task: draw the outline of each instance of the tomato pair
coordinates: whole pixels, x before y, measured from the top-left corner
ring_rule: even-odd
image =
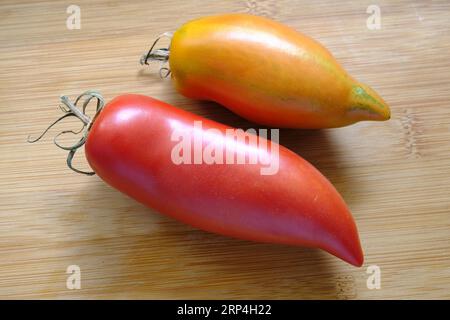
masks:
[[[162,213],[201,229],[241,239],[320,248],[356,266],[362,266],[363,255],[355,223],[344,201],[328,180],[310,164],[294,153],[276,143],[192,114],[146,96],[129,94],[118,96],[105,106],[102,97],[96,92],[86,92],[72,104],[66,96],[62,98],[66,113],[61,117],[75,116],[84,122],[83,137],[75,145],[63,148],[69,150],[68,161],[69,167],[77,149],[85,144],[86,157],[93,171],[110,185],[140,202]],[[152,60],[168,62],[172,79],[179,92],[191,98],[213,100],[242,116],[257,123],[277,127],[310,128],[338,127],[364,120],[387,120],[390,116],[389,107],[373,90],[350,77],[325,48],[313,40],[285,26],[264,18],[239,13],[204,18],[187,23],[174,33],[169,48],[152,49],[142,58],[142,64]],[[85,108],[91,99],[97,99],[97,113],[93,119],[87,118]],[[236,159],[248,160],[252,158],[259,160],[240,163]],[[203,160],[204,155],[212,157],[208,162]],[[188,142],[180,149],[181,139]],[[266,174],[262,173],[268,168],[275,169]],[[196,152],[200,152],[201,158],[196,158]],[[77,108],[83,101],[83,108]]]

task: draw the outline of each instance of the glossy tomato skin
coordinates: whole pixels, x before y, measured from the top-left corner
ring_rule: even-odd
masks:
[[[298,128],[321,128],[340,127],[364,120],[386,120],[390,118],[390,109],[381,97],[367,85],[358,82],[347,73],[326,48],[316,41],[297,31],[284,25],[266,18],[245,14],[225,14],[201,18],[187,23],[175,32],[171,41],[169,61],[172,79],[178,91],[187,97],[214,101],[247,119],[267,126]]]
[[[226,139],[225,132],[229,127],[187,112],[146,96],[129,94],[120,96],[108,103],[93,124],[86,143],[86,157],[93,170],[108,184],[151,208],[200,229],[242,239],[321,248],[358,267],[363,264],[363,255],[354,221],[342,198],[326,178],[310,164],[291,151],[274,143],[279,149],[279,170],[274,175],[261,175],[261,167],[268,167],[262,163],[252,164],[177,164],[172,161],[173,149],[180,141],[173,138],[174,131],[183,133],[184,137],[202,136],[201,145],[203,149],[212,144],[222,144],[235,155],[255,152],[269,157],[270,161],[276,161],[276,152],[269,141],[269,148],[249,146],[249,140],[243,141]],[[194,129],[194,121],[201,121],[202,129]],[[217,129],[213,135],[208,129]]]

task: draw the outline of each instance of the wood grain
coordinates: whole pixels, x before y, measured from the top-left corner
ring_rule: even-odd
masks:
[[[379,299],[450,298],[450,147],[450,6],[448,1],[342,1],[338,4],[331,1],[192,1],[41,1],[3,0],[0,5],[0,264],[0,298],[204,298]],[[328,47],[350,73],[378,90],[392,107],[393,120],[383,123],[361,123],[343,129],[314,131],[281,130],[281,142],[317,166],[335,185],[350,206],[358,225],[366,257],[364,267],[357,269],[317,250],[253,243],[230,239],[196,230],[153,212],[110,188],[97,178],[73,174],[65,165],[65,154],[48,140],[30,146],[26,141],[27,134],[37,134],[58,115],[58,96],[63,93],[74,97],[85,90],[95,88],[101,91],[107,100],[121,93],[130,92],[150,95],[196,113],[234,126],[249,127],[253,125],[215,104],[189,100],[176,93],[169,80],[160,80],[154,69],[144,71],[138,64],[139,57],[159,33],[173,30],[189,19],[222,12],[249,12],[271,17],[314,37]],[[371,31],[366,27],[367,7],[376,3],[381,9],[381,29]],[[81,290],[67,290],[66,267],[79,264],[81,271]],[[68,30],[66,9],[72,3],[81,7],[81,30]],[[381,267],[381,290],[368,290],[366,269],[370,264]],[[86,166],[81,155],[76,164]]]

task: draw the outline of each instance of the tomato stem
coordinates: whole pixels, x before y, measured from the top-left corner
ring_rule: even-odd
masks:
[[[147,53],[143,54],[140,59],[140,65],[149,65],[148,60],[156,61],[160,61],[161,63],[159,71],[160,78],[166,78],[171,72],[169,68],[165,66],[169,59],[170,53],[170,45],[166,48],[162,48],[154,49],[155,45],[164,37],[171,39],[174,33],[169,32],[165,32],[156,38]]]
[[[88,172],[73,168],[72,161],[76,151],[85,144],[90,129],[96,118],[103,108],[104,104],[104,99],[98,92],[91,90],[83,93],[82,95],[78,96],[74,103],[71,102],[67,96],[61,96],[59,101],[63,104],[59,106],[64,113],[64,114],[48,126],[38,138],[32,139],[29,135],[28,140],[29,143],[33,143],[39,141],[49,130],[51,128],[62,120],[69,117],[75,117],[80,120],[83,124],[80,130],[76,131],[70,130],[65,130],[58,133],[53,140],[55,145],[64,150],[69,151],[67,158],[67,164],[69,168],[78,173],[89,175],[93,175],[96,172]],[[82,137],[75,144],[67,146],[63,145],[58,142],[59,137],[68,133],[75,135],[79,134],[79,133],[83,132]],[[86,113],[86,109],[90,101],[95,98],[97,101],[95,116],[91,119]],[[83,99],[84,99],[81,109],[77,107],[78,103]]]

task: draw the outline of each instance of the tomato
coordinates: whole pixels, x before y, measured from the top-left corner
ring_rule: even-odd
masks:
[[[351,77],[322,45],[310,38],[286,26],[266,18],[245,14],[226,14],[202,18],[186,23],[173,34],[169,50],[151,50],[144,60],[168,60],[173,82],[180,93],[190,98],[215,101],[241,116],[257,123],[277,127],[306,128],[321,128],[340,127],[364,120],[386,120],[390,118],[390,111],[388,105],[374,90]]]
[[[116,97],[103,108],[90,127],[85,146],[86,157],[91,167],[106,183],[151,208],[197,228],[227,236],[255,241],[320,248],[356,266],[362,266],[363,256],[356,226],[348,208],[339,194],[327,179],[309,163],[288,149],[262,138],[257,146],[250,144],[250,139],[239,139],[244,133],[240,131],[234,140],[225,134],[232,128],[187,112],[147,96],[128,94]],[[261,168],[266,167],[262,162],[239,164],[201,163],[193,164],[180,163],[173,158],[181,137],[202,141],[197,146],[203,151],[212,146],[224,146],[224,152],[230,152],[233,159],[243,155],[247,158],[254,153],[268,160],[267,164],[278,162],[276,173],[263,175]],[[183,157],[187,155],[183,149]]]

